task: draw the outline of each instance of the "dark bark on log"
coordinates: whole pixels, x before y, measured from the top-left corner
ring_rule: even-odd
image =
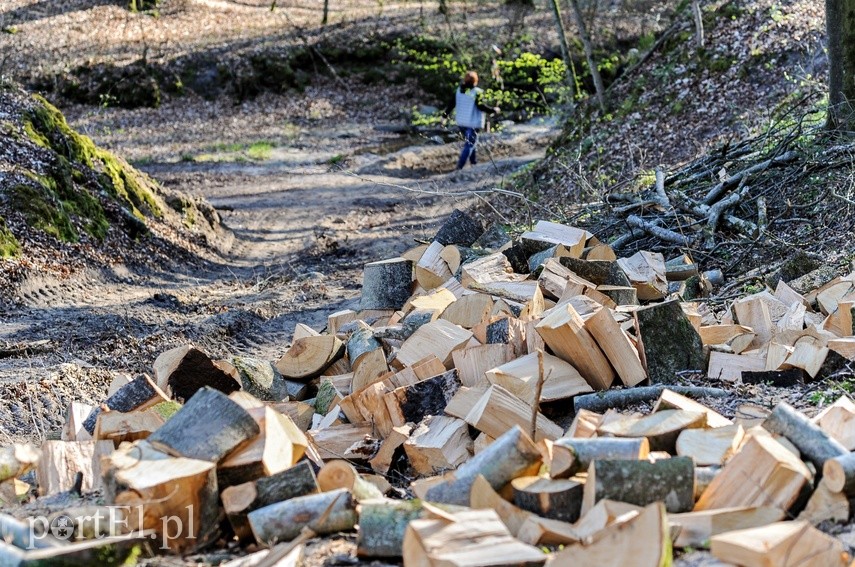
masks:
[[[399,501],[382,499],[384,500],[369,500],[360,503],[359,524],[359,531],[357,539],[357,554],[361,557],[390,558],[401,557],[404,537],[408,524],[413,520],[419,519],[424,514],[420,500]]]
[[[158,385],[178,400],[188,401],[201,388],[207,386],[228,394],[240,389],[240,384],[230,375],[217,366],[208,355],[198,349],[191,347],[178,347],[186,348],[186,352],[172,372],[167,376],[157,376]],[[169,354],[165,352],[162,356]],[[157,360],[154,365],[157,367]]]
[[[240,445],[260,433],[259,426],[249,413],[223,393],[205,386],[197,392],[175,415],[149,437],[148,441],[155,447],[172,455],[214,462],[218,462]]]
[[[319,535],[352,530],[357,523],[356,502],[345,488],[334,491],[299,497],[277,503],[255,510],[248,515],[250,525],[257,542],[269,546],[278,542],[289,541],[297,537],[304,526],[308,527]]]
[[[570,469],[562,474],[569,476],[581,471],[587,471],[591,463],[598,460],[636,460],[645,458],[649,452],[649,444],[647,438],[562,438],[554,441],[554,445],[569,449],[573,455],[573,463]]]
[[[380,343],[373,335],[374,331],[371,327],[365,326],[353,332],[347,342],[347,353],[349,361],[354,368],[357,361],[362,355],[375,350],[381,347]]]
[[[450,245],[455,245],[469,247],[484,233],[481,223],[459,210],[455,209],[448,218],[439,230],[433,240],[445,246]]]
[[[565,479],[551,479],[535,477],[536,481],[530,484],[527,482],[533,477],[523,477],[512,481],[513,491],[513,501],[516,506],[545,518],[567,522],[574,522],[579,519],[582,505],[584,487],[583,483]]]
[[[706,361],[700,336],[685,315],[677,299],[643,307],[635,312],[637,329],[642,353],[642,360],[645,364],[651,383],[672,383],[676,381],[676,373],[685,370],[702,370],[706,368]]]
[[[446,406],[462,385],[456,369],[453,369],[435,377],[396,390],[395,395],[405,422],[420,423],[427,415],[443,415]]]
[[[656,400],[667,386],[657,385],[645,387],[639,387],[615,390],[610,390],[574,397],[574,412],[578,413],[582,409],[600,413],[612,408],[624,408],[634,404]],[[668,385],[668,389],[685,396],[696,399],[706,397],[725,397],[729,394],[725,389],[688,386]]]
[[[472,246],[486,250],[497,250],[512,240],[510,236],[502,226],[497,224],[493,224],[474,242]]]
[[[364,266],[362,295],[359,308],[366,310],[399,309],[404,305],[411,295],[413,278],[413,263],[409,260],[402,258],[394,258],[394,259],[370,263]]]
[[[779,402],[762,425],[766,430],[785,436],[801,453],[802,459],[811,462],[818,473],[823,470],[824,464],[827,460],[850,453],[840,443],[832,438],[803,414],[784,402]]]
[[[126,413],[152,405],[168,399],[165,393],[147,376],[142,375],[123,386],[107,399],[104,403],[110,410]],[[97,418],[101,411],[100,406],[90,413],[83,425],[86,430],[90,435],[94,434]]]
[[[572,271],[579,276],[597,285],[609,285],[625,287],[631,287],[631,283],[625,273],[616,262],[600,260],[582,260],[574,258],[564,257],[559,259],[561,264]]]
[[[592,506],[601,499],[608,499],[643,506],[659,501],[664,502],[667,511],[673,513],[688,512],[694,508],[694,479],[695,469],[693,461],[690,457],[673,457],[652,462],[637,460],[610,460],[596,461],[590,466],[585,489],[586,507]]]

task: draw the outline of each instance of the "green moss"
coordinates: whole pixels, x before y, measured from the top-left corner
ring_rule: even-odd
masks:
[[[13,188],[11,192],[11,201],[13,206],[22,212],[30,225],[64,242],[77,242],[78,234],[69,217],[62,202],[51,189],[52,179],[39,177],[39,187],[21,184]]]
[[[144,176],[136,172],[122,160],[109,152],[97,147],[89,137],[77,133],[69,126],[61,112],[40,95],[33,95],[37,103],[30,113],[28,135],[38,144],[52,149],[70,162],[80,163],[94,169],[102,170],[101,182],[107,192],[121,201],[139,218],[144,218],[144,212],[161,217],[162,211]]]
[[[180,403],[173,401],[165,401],[155,405],[151,408],[154,412],[161,416],[164,420],[168,420],[182,407]]]
[[[5,221],[1,216],[0,218],[0,258],[9,258],[17,256],[20,252],[20,244],[16,238],[6,226]]]

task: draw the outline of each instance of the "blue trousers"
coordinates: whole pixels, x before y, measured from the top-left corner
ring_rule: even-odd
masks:
[[[477,137],[478,137],[477,129],[473,128],[460,126],[459,129],[464,139],[464,145],[457,164],[457,170],[461,169],[466,165],[467,158],[473,166],[477,163],[476,150]]]

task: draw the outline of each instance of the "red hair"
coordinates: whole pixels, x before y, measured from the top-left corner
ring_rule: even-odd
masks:
[[[463,81],[464,86],[471,88],[477,85],[479,80],[477,72],[473,71],[467,71],[464,76]]]

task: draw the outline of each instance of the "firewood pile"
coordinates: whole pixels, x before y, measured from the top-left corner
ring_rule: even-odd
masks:
[[[785,386],[842,372],[855,360],[855,275],[838,278],[804,294],[789,284],[738,299],[718,316],[690,299],[709,292],[717,273],[702,273],[691,261],[643,251],[623,259],[585,230],[542,221],[515,241],[456,210],[432,240],[398,257],[365,265],[360,310],[331,313],[324,333],[298,323],[291,346],[274,362],[242,357],[217,361],[189,344],[161,354],[153,364],[153,375],[115,381],[100,407],[71,403],[61,439],[0,449],[0,500],[8,511],[28,499],[35,483],[41,505],[58,511],[36,524],[0,514],[0,565],[94,564],[109,556],[118,563],[142,553],[184,554],[218,546],[243,556],[228,565],[297,565],[307,539],[356,530],[359,557],[402,559],[406,566],[486,565],[669,565],[675,548],[707,548],[718,560],[737,565],[847,565],[843,544],[814,527],[825,520],[849,521],[855,496],[855,402],[844,396],[812,419],[783,402],[762,416],[728,418],[703,403],[728,393],[707,383],[767,382]],[[654,403],[647,415],[627,410],[639,401]],[[78,496],[95,491],[101,496],[93,503]]]

